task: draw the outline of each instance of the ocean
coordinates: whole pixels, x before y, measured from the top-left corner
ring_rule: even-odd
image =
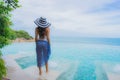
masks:
[[[50,68],[52,70],[54,70],[62,72],[56,80],[108,80],[107,72],[112,72],[116,74],[120,74],[120,69],[119,71],[117,70],[116,72],[115,65],[116,65],[120,64],[120,39],[118,38],[59,38],[55,39],[52,39],[51,42],[51,54],[49,62]],[[21,57],[20,57],[16,59],[15,60],[22,69],[25,69],[29,67],[37,65],[36,64],[36,57],[35,46],[35,42],[23,42],[21,43],[12,43],[12,44],[5,47],[2,50],[3,55],[11,55],[21,54],[25,56]],[[105,64],[111,65],[110,66],[106,71],[103,66]]]

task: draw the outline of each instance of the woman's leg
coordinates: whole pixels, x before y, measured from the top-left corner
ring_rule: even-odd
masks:
[[[46,69],[46,73],[48,73],[48,61],[45,65]]]
[[[42,75],[42,67],[39,67],[39,74]]]
[[[49,53],[48,49],[49,51],[48,46],[48,42],[44,42],[46,43],[43,48],[43,53],[45,65],[46,69],[46,73],[48,73],[48,63],[49,57]]]

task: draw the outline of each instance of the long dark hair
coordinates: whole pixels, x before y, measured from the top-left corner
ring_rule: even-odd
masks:
[[[40,38],[44,38],[45,36],[45,28],[39,27],[38,26],[38,30],[39,36]]]

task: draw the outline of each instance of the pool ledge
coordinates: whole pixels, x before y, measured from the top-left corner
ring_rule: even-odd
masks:
[[[14,59],[15,59],[19,56],[17,55],[6,55],[8,56],[3,56],[3,58],[5,61],[7,69],[7,76],[5,76],[11,80],[39,80],[38,68],[36,66],[32,66],[28,68],[24,69],[21,69],[21,68],[16,62]],[[47,78],[47,80],[56,80],[56,79],[59,75],[61,73],[57,72],[59,71],[51,70],[47,76],[46,78],[46,74],[44,72],[43,75],[46,79]]]
[[[109,80],[120,80],[120,63],[112,63],[114,64],[109,63],[108,64],[104,64],[102,65],[107,75],[108,79]]]

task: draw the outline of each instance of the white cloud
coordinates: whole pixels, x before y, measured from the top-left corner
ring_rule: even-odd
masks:
[[[119,16],[120,10],[108,11],[99,11],[99,9],[104,7],[105,5],[110,4],[118,0],[43,0],[29,0],[20,0],[20,5],[21,3],[22,7],[18,9],[13,12],[13,22],[15,23],[14,28],[15,29],[23,29],[24,26],[26,30],[31,34],[34,34],[34,30],[32,30],[36,27],[34,23],[33,22],[37,17],[44,16],[48,18],[55,30],[62,30],[68,32],[72,31],[73,32],[78,32],[76,33],[83,36],[87,36],[104,37],[120,37],[120,26],[119,28],[120,24],[119,22],[120,20],[119,18],[114,18],[114,16]],[[97,13],[93,11],[96,10],[98,9]],[[114,20],[114,24],[111,25],[111,24]],[[19,24],[19,27],[15,27],[18,26]],[[116,21],[117,23],[117,24],[115,23]],[[21,26],[23,27],[20,27]]]

